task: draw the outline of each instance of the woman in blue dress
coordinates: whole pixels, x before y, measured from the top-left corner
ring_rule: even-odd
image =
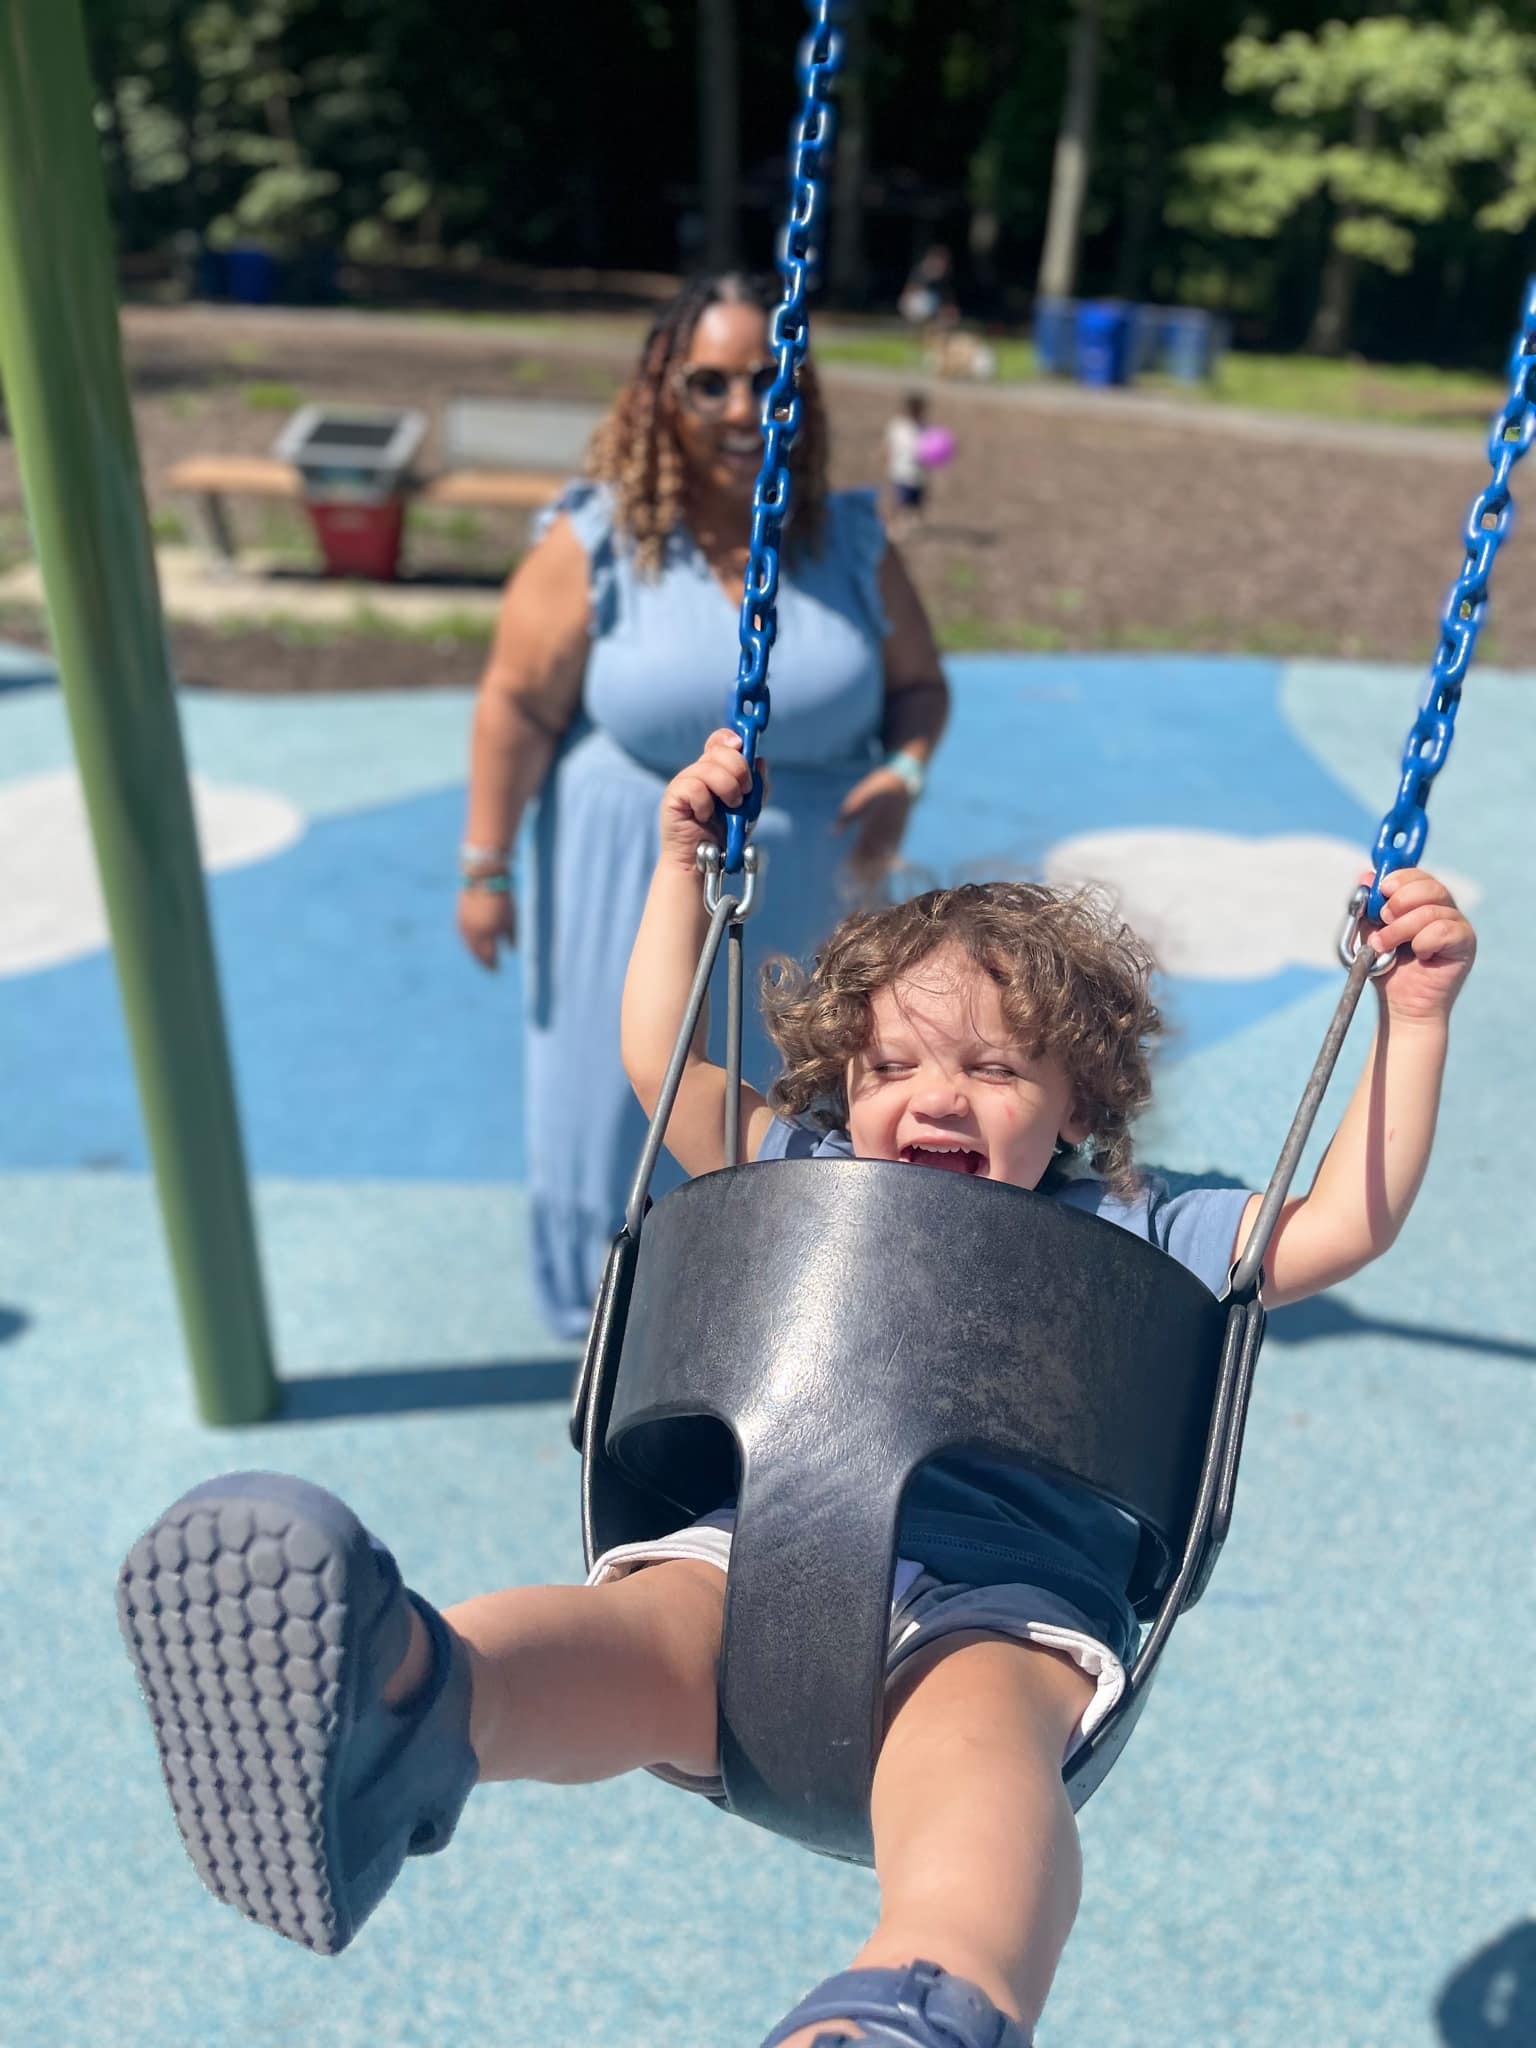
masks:
[[[619,1223],[645,1125],[620,1063],[620,1003],[625,969],[652,870],[660,790],[719,723],[736,674],[738,616],[762,446],[758,416],[774,368],[767,319],[777,293],[731,274],[693,284],[658,315],[635,370],[591,444],[587,479],[565,489],[508,588],[476,706],[458,924],[467,947],[488,968],[520,937],[525,956],[527,1144],[534,1283],[543,1316],[558,1336],[584,1336],[608,1244]],[[872,492],[827,490],[827,429],[813,368],[801,370],[802,425],[796,438],[772,670],[773,784],[754,838],[767,855],[765,887],[747,934],[755,952],[807,956],[858,893],[872,891],[892,861],[947,713],[947,692],[928,619],[897,552],[887,544]],[[531,803],[528,873],[515,889],[511,851]],[[753,1017],[743,1059],[750,1071],[766,1071],[771,1056]]]

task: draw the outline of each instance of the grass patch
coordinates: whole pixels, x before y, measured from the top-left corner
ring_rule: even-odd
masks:
[[[883,369],[918,376],[923,373],[922,347],[909,335],[902,333],[855,336],[835,332],[815,339],[814,354],[820,361]]]
[[[1484,374],[1427,365],[1386,365],[1357,360],[1228,351],[1212,381],[1197,385],[1154,373],[1140,377],[1135,388],[1199,404],[1222,404],[1336,420],[1455,427],[1488,420],[1505,395],[1504,386]],[[921,342],[901,330],[858,331],[835,326],[817,336],[815,353],[824,363],[862,366],[920,379],[926,375]],[[1012,384],[1037,380],[1041,375],[1031,342],[1021,336],[986,337],[997,363],[995,382]]]
[[[221,618],[213,626],[221,639],[234,640],[257,634],[269,635],[291,649],[327,649],[370,641],[457,647],[484,648],[494,629],[494,619],[450,610],[427,620],[397,620],[362,601],[345,618],[321,620],[309,619],[278,611]]]
[[[391,618],[363,602],[353,613],[353,628],[357,633],[372,638],[399,642],[481,647],[489,643],[495,628],[495,618],[470,612],[448,611],[427,620],[403,620]]]
[[[473,545],[488,539],[484,517],[469,508],[460,508],[441,510],[427,505],[410,505],[407,510],[408,529],[461,545]]]
[[[1373,651],[1353,635],[1337,635],[1284,620],[1240,623],[1209,614],[1174,623],[1109,622],[1083,627],[1030,619],[995,620],[973,611],[944,609],[937,607],[935,625],[941,649],[947,652],[1115,652],[1174,655],[1201,651],[1251,655],[1280,659],[1362,659]]]
[[[1489,419],[1504,395],[1503,387],[1482,375],[1421,365],[1377,365],[1360,361],[1228,352],[1211,387],[1168,385],[1188,395],[1264,410],[1288,411],[1323,418],[1442,425]]]
[[[188,531],[185,521],[177,512],[169,508],[163,508],[153,512],[151,518],[151,531],[154,542],[158,545],[182,545],[188,541]]]
[[[314,545],[312,529],[306,515],[297,508],[286,504],[262,501],[256,514],[257,546],[270,554],[293,555],[308,561],[312,557]]]
[[[976,613],[940,609],[934,622],[940,649],[949,652],[1058,652],[1069,646],[1068,635],[1059,627],[1029,620],[993,620]]]
[[[291,412],[297,409],[303,401],[299,388],[289,383],[277,381],[255,381],[242,384],[240,394],[242,403],[250,410]]]

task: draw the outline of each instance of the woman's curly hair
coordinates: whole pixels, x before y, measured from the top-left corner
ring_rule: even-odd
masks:
[[[942,948],[958,948],[997,985],[1008,1025],[1030,1057],[1059,1060],[1070,1079],[1078,1117],[1088,1126],[1092,1168],[1118,1193],[1128,1196],[1137,1187],[1129,1126],[1150,1096],[1150,1052],[1163,1024],[1150,992],[1153,955],[1098,891],[998,882],[932,890],[895,906],[852,914],[838,924],[809,974],[792,960],[772,961],[764,971],[762,997],[766,1025],[784,1061],[784,1070],[769,1094],[773,1108],[792,1116],[809,1116],[827,1128],[845,1128],[849,1113],[846,1084],[849,1063],[871,1040],[872,998]]]
[[[614,494],[616,527],[628,540],[641,573],[653,577],[660,573],[669,537],[684,523],[685,474],[682,454],[671,425],[673,373],[685,362],[700,318],[713,305],[746,305],[770,314],[780,296],[774,282],[734,272],[697,278],[658,312],[641,352],[637,368],[594,433],[586,457],[586,473],[609,486]],[[802,414],[790,458],[792,495],[783,537],[788,555],[818,552],[823,531],[829,439],[825,411],[814,367],[808,361],[801,365],[797,386]]]

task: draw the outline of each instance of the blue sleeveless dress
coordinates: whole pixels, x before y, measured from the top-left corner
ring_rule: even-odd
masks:
[[[688,535],[675,535],[658,579],[641,578],[615,527],[605,486],[570,484],[543,522],[567,515],[590,560],[591,642],[579,714],[562,742],[533,814],[521,912],[526,1008],[526,1122],[534,1284],[541,1313],[558,1336],[583,1337],[609,1242],[619,1223],[646,1126],[620,1058],[620,1004],[625,971],[657,852],[657,814],[663,787],[724,720],[737,669],[737,609]],[[772,712],[765,745],[773,789],[753,838],[768,856],[761,905],[746,927],[749,997],[759,965],[771,952],[806,958],[846,908],[841,880],[849,839],[832,828],[845,794],[880,759],[885,622],[877,584],[886,541],[872,491],[832,494],[821,553],[785,566],[770,673]],[[743,1072],[766,1088],[779,1064],[749,999]],[[653,1186],[658,1194],[682,1178],[665,1154]],[[721,1057],[722,1000],[712,1006],[713,1056]]]

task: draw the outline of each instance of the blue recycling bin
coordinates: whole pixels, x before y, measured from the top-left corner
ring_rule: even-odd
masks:
[[[1046,374],[1067,374],[1072,370],[1075,303],[1068,299],[1042,298],[1035,303],[1032,327],[1032,337],[1038,368]]]
[[[1117,302],[1092,302],[1079,305],[1075,328],[1076,377],[1081,384],[1099,388],[1125,385],[1132,381],[1131,345],[1132,341],[1132,322],[1129,308]]]
[[[226,254],[226,282],[229,298],[238,303],[253,305],[269,304],[275,299],[278,270],[277,261],[269,251],[259,247],[246,245],[231,247]]]
[[[195,263],[195,289],[197,297],[207,300],[219,300],[228,296],[228,255],[226,251],[202,245],[198,250]]]
[[[1174,378],[1189,383],[1202,382],[1210,375],[1212,364],[1214,322],[1209,314],[1200,310],[1178,310],[1165,314],[1163,328],[1163,348],[1167,369]]]

